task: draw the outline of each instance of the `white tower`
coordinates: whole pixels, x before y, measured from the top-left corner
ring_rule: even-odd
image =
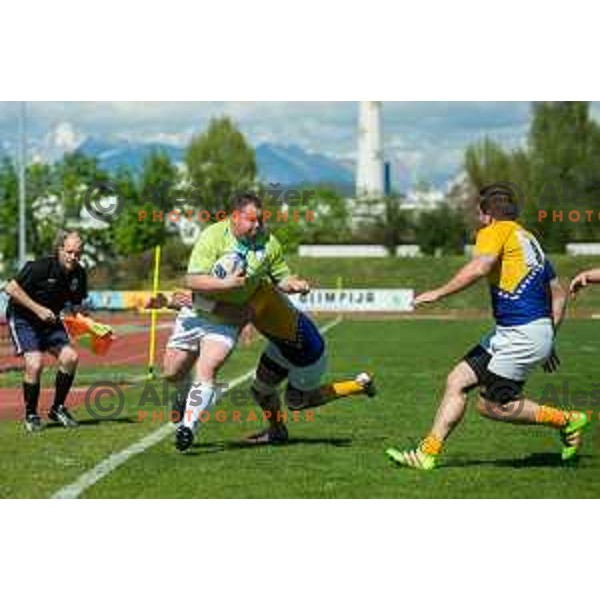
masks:
[[[384,171],[382,129],[381,102],[373,101],[360,102],[359,115],[358,154],[356,185],[357,198],[377,199],[384,197]]]

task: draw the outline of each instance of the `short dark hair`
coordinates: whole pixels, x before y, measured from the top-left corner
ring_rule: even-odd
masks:
[[[247,191],[243,191],[235,194],[233,198],[233,210],[242,210],[246,206],[252,204],[261,210],[262,206],[262,201],[259,196],[251,192]]]
[[[512,221],[518,218],[520,211],[515,191],[509,185],[503,184],[491,184],[481,188],[479,192],[480,201],[479,204],[480,210],[485,214],[490,216],[494,219],[500,221]]]

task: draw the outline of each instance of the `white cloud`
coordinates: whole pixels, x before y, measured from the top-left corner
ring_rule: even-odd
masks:
[[[30,102],[27,106],[29,135],[42,139],[52,131],[58,131],[65,144],[73,142],[76,131],[95,136],[114,136],[141,141],[159,141],[181,145],[186,144],[193,133],[204,130],[211,118],[224,115],[230,116],[254,144],[266,141],[283,144],[297,144],[308,150],[353,159],[356,147],[356,127],[358,107],[356,102]],[[465,146],[487,135],[513,148],[523,143],[530,117],[530,102],[384,102],[383,111],[386,149],[389,158],[398,168],[416,172],[419,177],[433,177],[459,170]],[[16,137],[17,102],[0,102],[0,133],[4,141]],[[592,108],[592,114],[600,118],[600,108],[596,103]]]

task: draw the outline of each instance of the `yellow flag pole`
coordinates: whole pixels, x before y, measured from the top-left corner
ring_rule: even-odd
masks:
[[[148,364],[148,379],[154,379],[155,375],[154,368],[156,349],[156,332],[157,312],[157,308],[151,308],[151,319],[150,338]],[[160,259],[161,253],[161,249],[160,245],[156,245],[154,255],[153,289],[152,288],[153,299],[156,300],[158,295],[159,287]]]

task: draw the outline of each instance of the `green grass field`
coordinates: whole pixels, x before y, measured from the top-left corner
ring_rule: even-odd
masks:
[[[290,423],[291,443],[282,447],[242,447],[239,440],[257,429],[260,424],[244,421],[253,409],[246,393],[241,409],[226,399],[219,408],[229,416],[227,422],[208,422],[191,452],[183,456],[174,451],[172,434],[163,441],[132,458],[84,492],[86,498],[279,498],[512,497],[535,498],[600,497],[600,463],[598,457],[598,406],[590,396],[595,384],[600,346],[600,321],[568,321],[561,332],[559,349],[564,365],[553,377],[537,372],[528,385],[530,396],[562,401],[546,387],[552,381],[561,395],[565,379],[571,391],[584,391],[587,398],[576,403],[580,408],[595,411],[579,467],[563,468],[558,461],[558,434],[545,428],[511,426],[487,421],[471,410],[449,443],[442,469],[428,473],[406,471],[390,463],[383,452],[388,446],[414,443],[429,427],[449,367],[489,328],[490,321],[429,320],[368,321],[346,320],[327,333],[331,377],[340,378],[367,369],[377,373],[380,395],[372,401],[360,398],[339,401],[317,410],[313,422]],[[126,409],[115,420],[94,421],[82,406],[74,412],[84,423],[75,431],[48,426],[39,436],[26,436],[20,423],[0,421],[0,497],[49,497],[113,453],[119,452],[162,425],[149,419],[137,422],[141,387],[129,387],[126,393]],[[257,341],[247,348],[239,348],[222,373],[221,380],[228,381],[252,368],[263,345]],[[242,422],[232,422],[233,410],[241,410]],[[82,382],[91,376],[81,369]]]

